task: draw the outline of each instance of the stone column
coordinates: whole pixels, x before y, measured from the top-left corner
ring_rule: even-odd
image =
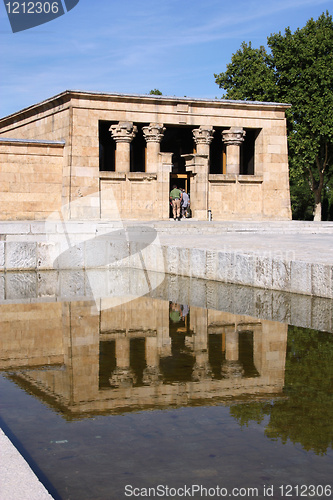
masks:
[[[224,365],[223,363],[221,371],[223,377],[228,378],[237,378],[243,376],[244,372],[242,365],[239,361],[239,333],[237,330],[237,325],[234,327],[226,328],[226,348],[225,355],[226,359]]]
[[[240,172],[240,147],[245,137],[246,132],[242,128],[238,127],[231,127],[230,129],[222,132],[223,141],[226,145],[226,174],[234,174],[238,175]]]
[[[160,144],[164,134],[165,128],[162,124],[152,123],[150,125],[142,128],[144,136],[146,140],[147,144],[146,169],[146,172],[152,173],[156,173],[158,170],[159,162]]]
[[[192,154],[190,155],[182,155],[185,159],[186,167],[186,171],[192,175],[191,180],[191,208],[193,217],[199,220],[207,220],[208,214],[208,198],[209,188],[208,184],[209,168],[209,163],[207,155]]]
[[[153,385],[158,385],[162,383],[162,376],[160,372],[159,365],[159,358],[158,349],[157,336],[155,337],[145,337],[145,346],[146,362],[147,366],[144,370],[143,375],[143,384],[152,386]]]
[[[208,342],[208,316],[207,311],[200,308],[191,308],[191,319],[194,332],[193,344],[193,348],[195,355],[195,362],[192,373],[192,380],[195,381],[210,380],[212,377],[211,367],[209,363]]]
[[[208,126],[201,126],[197,129],[193,129],[193,137],[196,144],[196,150],[198,155],[204,155],[210,158],[210,145],[213,139],[214,132],[215,132],[213,128]]]
[[[131,122],[119,122],[119,123],[110,127],[110,131],[113,138],[116,142],[116,166],[115,168],[116,172],[130,172],[130,144],[137,132],[137,127]]]
[[[113,372],[110,378],[110,385],[117,387],[130,387],[136,382],[136,378],[130,366],[130,339],[127,337],[121,337],[116,339],[116,368]]]
[[[156,215],[159,219],[168,220],[169,218],[169,206],[170,202],[169,197],[169,190],[170,174],[172,170],[172,159],[173,153],[169,153],[163,152],[164,153],[159,153],[158,158],[159,163],[158,167],[157,176],[158,187],[157,185],[158,207],[158,212]]]

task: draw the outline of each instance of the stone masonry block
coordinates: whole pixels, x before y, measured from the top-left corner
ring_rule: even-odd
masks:
[[[249,286],[249,285],[253,285],[254,281],[255,269],[255,258],[253,254],[249,254],[235,253],[234,256],[234,275],[233,282],[237,284],[241,284]]]
[[[235,257],[233,253],[228,251],[219,251],[218,254],[217,277],[219,281],[232,283],[234,278],[235,272]]]
[[[278,259],[273,258],[272,265],[272,274],[273,272],[272,278],[273,288],[277,290],[289,291],[291,284],[291,266],[290,262],[288,262]]]
[[[5,299],[5,278],[4,274],[0,274],[0,301],[4,301]]]
[[[185,248],[179,247],[179,252],[178,271],[179,275],[184,276],[190,276],[191,270],[190,254],[191,250],[187,248]]]
[[[127,264],[130,257],[130,253],[129,244],[126,240],[120,239],[116,239],[108,243],[108,265],[112,267],[121,267]],[[136,244],[136,250],[138,254],[140,266],[141,268],[143,264],[142,247],[140,244]]]
[[[114,276],[110,277],[110,271],[103,269],[97,269],[88,268],[86,271],[86,285],[85,292],[87,297],[91,297],[96,301],[101,298],[110,297],[110,290],[112,290],[112,284],[114,285],[116,282],[119,287],[119,293],[121,296],[121,284],[118,279],[114,283]]]
[[[30,230],[30,223],[26,222],[22,222],[16,223],[18,222],[4,222],[2,223],[1,224],[1,233],[4,234],[29,234]]]
[[[206,280],[202,279],[197,279],[199,280],[195,280],[195,286],[191,285],[190,290],[190,304],[194,306],[202,308],[202,307],[206,307],[206,298],[207,300],[206,293]],[[181,299],[179,303],[182,303]]]
[[[18,273],[7,273],[6,278],[6,299],[10,300],[31,299],[36,297],[37,293],[37,281],[35,272],[22,272]]]
[[[62,299],[66,299],[70,300],[74,297],[85,297],[85,282],[86,278],[85,271],[79,270],[64,270],[60,272],[60,295]]]
[[[216,251],[207,250],[206,253],[206,279],[211,280],[216,280],[217,278],[218,258],[218,252]]]
[[[235,303],[235,294],[234,296],[235,289],[234,285],[233,285],[226,283],[219,283],[218,295],[217,310],[225,311],[228,312],[232,312],[234,311]]]
[[[37,242],[37,269],[54,269],[55,265],[55,262],[59,255],[59,245],[55,242]]]
[[[276,291],[273,296],[273,316],[271,320],[291,324],[291,311],[290,294],[285,293]]]
[[[43,271],[37,273],[37,293],[38,297],[45,298],[49,298],[56,299],[59,294],[59,281],[58,272],[54,270],[50,271]]]
[[[24,269],[35,270],[37,265],[36,253],[37,244],[32,242],[20,242],[12,241],[6,243],[5,260],[5,266],[6,270]]]
[[[290,299],[291,319],[292,325],[300,326],[306,328],[312,328],[312,298],[296,294],[291,294]]]
[[[273,294],[272,290],[267,290],[256,288],[254,294],[255,314],[254,316],[259,318],[266,319],[271,319],[273,312]]]
[[[166,250],[167,256],[167,267],[166,272],[170,273],[171,274],[178,274],[179,266],[179,248],[171,246],[168,246]]]
[[[243,286],[234,286],[233,289],[234,299],[234,303],[233,312],[236,314],[251,316],[255,316],[255,299],[254,301],[255,294],[255,290],[253,287]]]
[[[332,281],[332,268],[330,265],[326,265],[317,263],[318,264],[312,264],[311,270],[312,290],[312,295],[316,296],[321,297],[333,298]]]
[[[60,269],[82,269],[84,264],[84,243],[83,242],[72,245],[74,246],[68,247],[61,252],[56,260],[57,267]]]
[[[0,271],[4,270],[5,262],[5,243],[4,241],[0,241]]]
[[[291,280],[290,291],[294,293],[302,293],[306,294],[311,295],[312,289],[311,277],[312,271],[312,264],[308,262],[300,261],[291,261]]]
[[[272,262],[271,258],[262,256],[256,256],[255,261],[255,274],[253,284],[256,287],[272,289],[273,275],[273,269]]]
[[[202,249],[196,249],[194,248],[190,250],[191,273],[192,278],[193,277],[205,279],[206,275],[206,251]]]
[[[99,237],[90,239],[84,241],[84,268],[95,268],[103,266],[104,267],[109,264],[108,253],[108,248],[110,243],[107,238]]]
[[[333,322],[333,305],[332,300],[328,299],[324,299],[320,297],[313,297],[311,301],[312,307],[311,321],[312,320],[311,328],[322,331],[332,332]]]

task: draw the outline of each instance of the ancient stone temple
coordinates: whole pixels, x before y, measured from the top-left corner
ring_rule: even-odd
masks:
[[[173,183],[190,193],[192,217],[198,220],[207,220],[209,211],[214,220],[284,220],[291,219],[285,111],[289,106],[285,104],[181,98],[150,95],[130,95],[73,91],[67,91],[0,120],[0,182],[1,220],[44,219],[54,211],[62,210],[66,218],[164,220],[170,217],[169,190]]]

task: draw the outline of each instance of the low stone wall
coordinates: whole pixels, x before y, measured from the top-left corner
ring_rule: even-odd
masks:
[[[0,274],[0,304],[10,306],[14,304],[53,303],[89,301],[92,307],[94,302],[98,310],[108,310],[112,307],[144,295],[181,304],[186,304],[192,307],[202,307],[214,310],[227,312],[237,315],[243,315],[264,320],[280,322],[301,327],[333,332],[333,300],[272,290],[267,290],[193,278],[182,277],[122,268],[123,269],[94,270],[30,271],[11,272]],[[99,282],[98,292],[95,296],[93,284]],[[49,305],[50,311],[55,306]],[[149,287],[146,286],[149,279]]]
[[[185,230],[185,226],[169,226],[169,232],[173,235],[172,242],[164,237],[162,229],[158,224],[154,226],[133,224],[125,226],[121,223],[48,222],[50,223],[2,223],[3,235],[0,242],[0,271],[31,270],[91,269],[109,267],[114,268],[128,267],[163,273],[256,287],[264,289],[277,290],[329,298],[333,299],[333,275],[332,264],[329,260],[330,254],[324,259],[310,251],[311,260],[305,259],[296,252],[277,244],[274,251],[266,251],[259,248],[254,250],[246,246],[241,249],[223,246],[223,232],[212,236],[213,245],[204,234],[203,228],[211,229],[209,224],[201,227],[201,233],[195,241],[181,237],[180,230]],[[320,236],[314,242],[320,249]],[[300,235],[294,235],[295,242],[299,239]],[[274,239],[279,240],[280,230]]]

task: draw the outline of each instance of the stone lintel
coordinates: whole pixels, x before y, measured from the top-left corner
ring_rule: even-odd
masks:
[[[254,183],[252,184],[259,183],[257,184],[263,183],[263,176],[261,175],[238,175],[237,178],[238,182],[241,183]]]
[[[237,176],[234,174],[209,174],[208,179],[210,183],[236,183]]]
[[[126,178],[126,173],[110,171],[100,171],[99,173],[99,177],[100,179],[119,180],[125,180]]]
[[[131,172],[126,175],[126,178],[130,181],[149,181],[156,180],[157,178],[157,173],[136,172],[135,172]]]
[[[208,180],[212,183],[235,183],[237,182],[241,184],[259,184],[263,183],[263,176],[259,175],[240,175],[229,173],[231,174],[210,174]]]

